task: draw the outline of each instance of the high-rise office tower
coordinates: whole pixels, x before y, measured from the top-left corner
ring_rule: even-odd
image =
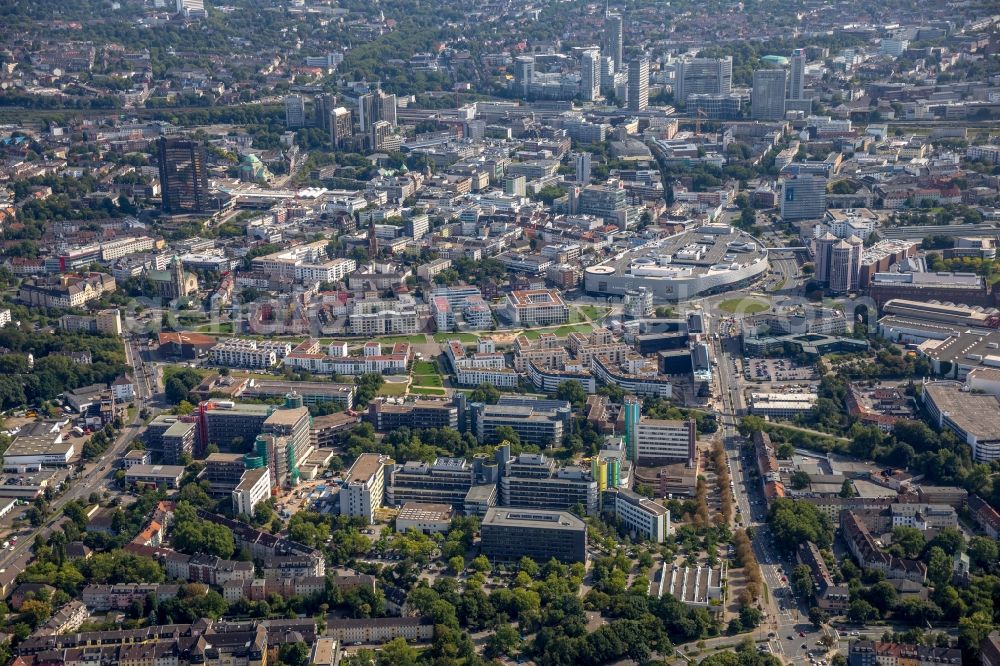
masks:
[[[830,265],[830,271],[828,283],[830,290],[836,293],[846,293],[858,289],[862,254],[863,250],[863,241],[856,236],[852,236],[846,239],[842,239],[831,248]]]
[[[589,184],[591,176],[592,157],[589,152],[581,152],[577,153],[573,153],[573,157],[575,170],[575,181],[585,184]]]
[[[314,97],[313,108],[313,122],[314,126],[321,128],[329,134],[331,130],[329,125],[332,111],[335,107],[336,103],[336,96],[328,93],[324,93]]]
[[[623,55],[623,17],[618,14],[607,14],[605,18],[603,51],[611,57],[614,63],[615,71],[623,71],[624,64]]]
[[[624,441],[628,459],[634,462],[637,458],[637,449],[636,444],[637,434],[637,430],[641,417],[641,404],[638,398],[629,395],[623,398],[623,403]]]
[[[648,104],[649,68],[649,62],[646,58],[642,57],[629,63],[628,76],[628,110],[635,112],[646,110]]]
[[[342,106],[331,110],[330,123],[330,131],[331,143],[335,149],[341,149],[346,148],[353,137],[353,125],[351,112]]]
[[[863,243],[858,237],[853,235],[846,239],[839,239],[828,232],[814,241],[816,271],[815,276],[817,281],[827,285],[832,292],[843,293],[858,289]]]
[[[804,99],[806,57],[804,49],[795,49],[790,58],[790,77],[788,87],[788,99],[792,99],[797,100]]]
[[[753,72],[753,85],[751,99],[751,118],[758,120],[779,120],[784,118],[785,108],[786,74],[785,69],[764,69]]]
[[[784,220],[794,220],[820,218],[826,213],[826,178],[809,174],[795,176],[783,181],[782,186],[781,215]]]
[[[529,94],[529,89],[534,77],[534,72],[535,62],[533,56],[517,56],[514,61],[514,82],[516,94],[523,98],[527,98]]]
[[[392,126],[388,121],[381,120],[373,122],[370,135],[370,146],[373,151],[383,151],[386,141],[392,134]]]
[[[178,138],[160,137],[157,142],[158,150],[158,160],[163,212],[170,214],[189,212],[199,212],[207,209],[208,197],[208,189],[205,150],[201,142]]]
[[[731,93],[732,83],[732,57],[728,56],[724,58],[697,58],[681,59],[676,62],[676,70],[674,96],[677,102],[686,102],[689,94],[727,95]]]
[[[608,91],[613,92],[615,84],[615,75],[613,59],[605,54],[600,57],[601,79],[601,87],[602,91]]]
[[[373,92],[360,96],[358,103],[360,130],[366,134],[370,134],[372,126],[375,122],[382,121],[388,122],[393,128],[397,123],[396,98],[395,94],[388,94],[379,89]]]
[[[302,128],[305,124],[305,108],[304,99],[299,95],[287,95],[284,101],[285,105],[286,127],[290,129]]]
[[[580,62],[581,70],[581,96],[584,101],[596,101],[600,96],[601,80],[600,51],[596,48],[583,51]]]
[[[377,91],[376,100],[378,110],[379,120],[389,123],[391,127],[396,127],[397,123],[397,98],[395,94],[391,94],[385,93],[380,90]]]

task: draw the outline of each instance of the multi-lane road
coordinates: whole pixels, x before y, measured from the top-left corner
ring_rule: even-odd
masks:
[[[50,515],[46,522],[20,538],[11,550],[3,551],[0,555],[0,570],[4,570],[15,564],[21,565],[24,557],[31,550],[38,535],[48,536],[62,518],[62,509],[68,502],[89,497],[94,492],[100,493],[109,487],[115,469],[114,462],[138,435],[141,423],[140,414],[144,408],[152,404],[156,391],[155,370],[143,360],[138,342],[129,336],[125,340],[126,362],[132,369],[136,390],[134,403],[137,408],[134,418],[124,427],[117,438],[98,459],[83,464],[82,470],[69,477],[66,482],[68,486],[65,492],[50,503]]]

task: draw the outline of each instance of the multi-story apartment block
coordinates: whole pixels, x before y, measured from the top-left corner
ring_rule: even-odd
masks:
[[[835,584],[824,559],[815,544],[808,541],[799,545],[797,556],[798,562],[811,568],[812,574],[814,595],[816,599],[817,606],[824,610],[839,613],[846,611],[850,600],[850,594],[847,584]]]
[[[272,341],[262,341],[234,338],[219,343],[211,349],[211,363],[225,367],[265,369],[273,367],[292,350],[292,344]]]
[[[923,562],[894,556],[884,552],[870,533],[868,528],[853,511],[843,511],[840,517],[841,529],[849,550],[863,568],[880,570],[888,579],[902,579],[922,583],[926,580],[927,568]]]
[[[665,537],[671,534],[670,513],[663,505],[624,488],[619,488],[613,494],[614,498],[611,507],[614,518],[623,526],[626,532],[636,537],[649,540],[655,543],[663,543]]]
[[[235,515],[254,516],[256,506],[271,497],[271,477],[269,468],[263,467],[256,469],[247,469],[231,493],[233,511]]]
[[[383,504],[385,492],[385,469],[394,462],[388,457],[380,454],[366,453],[359,456],[348,472],[342,485],[339,496],[341,515],[364,518],[370,524],[374,523],[375,513]]]
[[[405,373],[412,357],[412,350],[408,343],[395,343],[390,353],[384,354],[380,344],[375,342],[365,343],[363,357],[348,357],[343,347],[333,344],[329,345],[329,354],[320,354],[318,342],[314,340],[307,340],[294,349],[284,360],[285,367],[299,368],[317,374],[358,375],[367,373],[394,374]]]
[[[569,310],[558,291],[552,290],[532,290],[528,291],[514,291],[508,294],[502,313],[514,326],[522,325],[541,326],[567,323],[569,317]]]
[[[112,276],[102,273],[89,273],[84,275],[68,274],[60,275],[56,281],[49,283],[36,280],[26,280],[21,284],[17,299],[29,305],[50,308],[79,308],[99,299],[105,294],[116,291],[116,282]]]
[[[196,439],[197,427],[196,419],[192,417],[181,417],[164,414],[157,416],[150,422],[144,435],[144,442],[146,449],[155,455],[163,462],[169,464],[180,464],[183,456],[193,454]]]
[[[848,662],[849,666],[959,666],[962,662],[962,652],[958,649],[865,640],[857,640],[850,643]]]
[[[128,583],[126,584],[104,585],[90,584],[83,589],[81,599],[88,609],[98,612],[106,612],[112,610],[126,610],[135,602],[144,603],[151,594],[159,601],[177,597],[180,585],[172,584],[154,584]]]
[[[251,263],[252,270],[273,278],[291,278],[306,283],[343,281],[348,274],[356,270],[357,264],[354,259],[337,258],[331,259],[326,252],[328,241],[323,240],[287,248],[271,254],[255,257]]]
[[[412,296],[393,300],[379,299],[368,299],[354,302],[349,318],[351,331],[358,335],[373,336],[389,334],[397,334],[416,333],[419,328],[418,318]]]

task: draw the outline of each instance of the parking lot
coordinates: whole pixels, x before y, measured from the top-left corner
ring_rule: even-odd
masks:
[[[744,375],[747,380],[761,382],[796,381],[805,381],[817,379],[815,367],[810,365],[797,365],[794,361],[787,359],[775,359],[751,358],[744,363]]]

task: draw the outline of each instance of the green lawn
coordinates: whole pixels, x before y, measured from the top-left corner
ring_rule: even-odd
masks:
[[[433,335],[433,341],[440,343],[444,343],[450,340],[458,340],[464,343],[475,343],[480,339],[475,334],[454,332],[440,332]]]
[[[390,397],[401,396],[406,393],[407,385],[408,384],[400,382],[401,383],[384,383],[378,391],[377,395]]]
[[[188,368],[181,364],[171,364],[163,366],[163,381],[164,385],[168,382],[170,378],[182,371],[193,371],[203,378],[209,374],[213,374],[212,370],[197,367],[193,368]]]
[[[600,308],[596,306],[590,305],[580,306],[580,311],[588,318],[592,320],[600,317],[604,315],[606,311],[606,308]]]
[[[554,331],[557,337],[565,337],[574,332],[579,332],[585,334],[591,333],[594,329],[593,325],[589,324],[579,324],[577,325],[569,325],[560,327]]]
[[[442,388],[418,387],[411,387],[409,393],[418,395],[441,396],[447,396],[447,391]]]
[[[535,329],[524,330],[523,333],[529,340],[536,340],[544,333],[552,333],[559,337],[566,337],[573,332],[579,332],[584,334],[588,334],[592,332],[594,328],[593,324],[586,323],[582,324],[577,324],[565,325],[557,328]]]
[[[375,341],[381,344],[393,344],[399,342],[414,344],[422,344],[426,342],[426,337],[422,334],[412,334],[414,335],[391,336],[375,338]],[[359,343],[363,343],[365,341],[356,341]]]
[[[720,302],[718,306],[721,310],[731,313],[755,314],[766,311],[770,308],[770,304],[766,301],[758,298],[750,297],[744,297],[730,299]]]
[[[223,322],[218,324],[208,324],[195,328],[196,332],[205,333],[210,333],[233,334],[233,324],[230,322]]]
[[[412,384],[417,386],[428,387],[443,387],[443,380],[441,376],[436,374],[429,375],[414,375],[412,379]]]
[[[415,361],[412,367],[412,375],[428,375],[437,374],[437,365],[429,361]]]

